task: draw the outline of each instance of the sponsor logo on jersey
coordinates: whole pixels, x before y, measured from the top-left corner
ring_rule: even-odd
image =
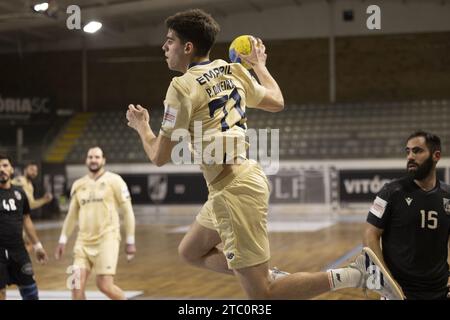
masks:
[[[80,205],[83,206],[90,203],[98,203],[103,202],[103,198],[99,198],[91,197],[87,199],[81,199],[80,201]]]
[[[167,106],[167,107],[164,114],[163,121],[163,126],[170,128],[174,128],[175,126],[177,115],[178,110],[175,109],[169,106]]]
[[[203,85],[210,81],[223,75],[227,75],[232,74],[230,65],[224,65],[226,66],[222,66],[214,68],[209,70],[201,76],[195,79],[201,85]]]
[[[123,186],[121,191],[122,195],[123,198],[125,199],[129,199],[131,198],[130,193],[127,186]]]
[[[234,253],[230,252],[226,254],[226,256],[228,260],[232,260],[234,257],[235,256]]]
[[[405,199],[406,203],[407,203],[409,207],[411,203],[412,203],[413,199],[409,197],[408,197],[406,198]]]
[[[370,208],[370,212],[372,213],[376,216],[381,219],[385,211],[387,205],[387,201],[384,200],[377,196],[373,203],[372,207]]]
[[[16,199],[20,201],[21,199],[22,201],[22,196],[20,192],[18,191],[14,191],[14,192]]]

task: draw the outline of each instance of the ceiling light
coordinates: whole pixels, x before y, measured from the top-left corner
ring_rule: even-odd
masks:
[[[34,5],[33,9],[37,12],[44,12],[49,8],[49,4],[46,2],[42,3],[41,3]]]
[[[102,23],[96,21],[92,21],[90,22],[84,26],[83,31],[89,33],[94,33],[98,31],[102,27]]]

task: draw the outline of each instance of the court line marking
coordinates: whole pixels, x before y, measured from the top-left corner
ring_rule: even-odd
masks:
[[[359,253],[360,253],[363,247],[362,245],[358,245],[349,251],[344,254],[344,255],[340,257],[336,260],[331,263],[321,270],[324,271],[336,268],[341,266],[343,263]]]
[[[39,222],[34,222],[35,229],[39,231],[42,230],[48,230],[52,229],[61,228],[63,225],[63,220],[59,221],[55,221]]]

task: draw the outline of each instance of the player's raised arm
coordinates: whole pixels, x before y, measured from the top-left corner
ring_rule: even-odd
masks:
[[[259,80],[262,86],[266,88],[266,93],[259,104],[254,108],[256,108],[271,112],[278,112],[284,110],[284,100],[283,95],[279,86],[275,79],[272,76],[266,66],[267,55],[265,52],[265,47],[260,38],[256,39],[252,38],[252,49],[250,55],[245,55],[239,54],[242,60],[251,65]]]

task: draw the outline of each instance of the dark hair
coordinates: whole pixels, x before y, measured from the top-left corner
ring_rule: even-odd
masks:
[[[423,137],[425,140],[427,146],[431,153],[432,154],[436,151],[441,151],[441,142],[440,138],[436,135],[428,132],[419,130],[413,133],[407,138],[407,142],[412,139],[418,137]]]
[[[98,145],[95,145],[91,147],[90,146],[86,154],[87,157],[88,152],[93,149],[97,148],[101,150],[102,152],[103,158],[106,158],[105,153],[103,149],[103,148]]]
[[[25,162],[24,169],[25,169],[29,167],[30,166],[38,166],[38,163],[34,161],[30,161],[26,163]]]
[[[2,154],[0,154],[0,160],[8,160],[12,167],[13,163],[10,157],[6,155]]]
[[[190,42],[194,43],[195,53],[196,56],[206,56],[215,42],[216,37],[220,30],[220,27],[211,15],[200,9],[192,9],[185,11],[176,13],[176,14],[167,18],[165,22],[167,28],[175,31],[182,42],[183,43]]]

